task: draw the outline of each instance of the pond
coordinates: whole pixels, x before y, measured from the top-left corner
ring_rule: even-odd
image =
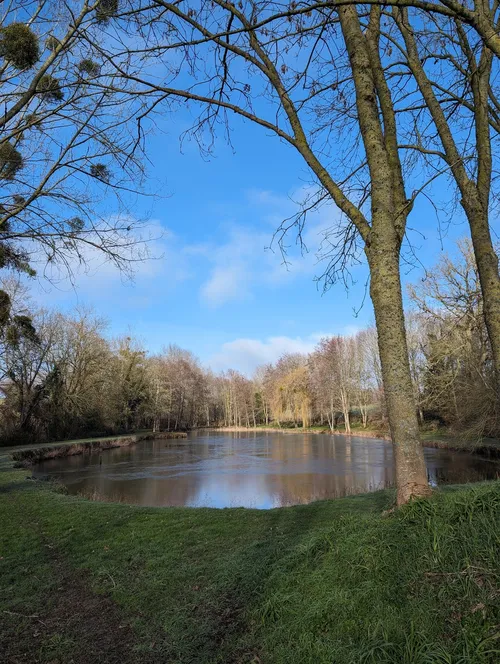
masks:
[[[390,443],[376,439],[315,434],[287,434],[269,432],[222,433],[221,432],[192,432],[187,439],[144,441],[134,446],[109,450],[89,456],[77,456],[48,460],[36,466],[35,476],[48,476],[65,484],[70,493],[140,505],[163,506],[251,507],[265,509],[372,491],[394,485],[393,455]],[[471,454],[426,448],[425,454],[429,478],[432,484],[469,482],[497,478],[500,474],[500,464]]]

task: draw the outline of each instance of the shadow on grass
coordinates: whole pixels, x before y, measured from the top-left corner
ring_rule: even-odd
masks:
[[[266,511],[242,509],[148,508],[86,501],[77,497],[61,497],[33,482],[20,482],[37,489],[0,500],[0,519],[5,525],[5,582],[4,596],[10,603],[7,610],[35,615],[48,625],[39,658],[25,661],[94,663],[114,660],[115,651],[122,662],[195,664],[357,664],[361,662],[383,664],[432,664],[463,661],[469,664],[492,664],[499,660],[490,638],[500,621],[498,550],[500,519],[500,483],[449,489],[385,518],[381,513],[393,503],[393,492],[383,492]],[[12,636],[17,654],[23,650],[23,634],[11,620]],[[124,647],[107,635],[106,625],[123,638]],[[52,608],[55,618],[41,614],[46,605]],[[104,627],[89,617],[89,613],[101,616]]]

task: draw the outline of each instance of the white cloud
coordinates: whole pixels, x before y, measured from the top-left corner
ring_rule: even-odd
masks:
[[[263,340],[248,338],[240,338],[223,344],[219,352],[209,358],[208,363],[216,372],[231,368],[236,369],[247,375],[251,375],[257,366],[269,363],[273,363],[281,356],[286,353],[298,353],[307,354],[311,352],[321,338],[331,336],[336,333],[352,334],[359,330],[353,326],[349,326],[335,332],[317,332],[304,337],[299,336],[295,337],[282,336],[270,337]]]
[[[186,261],[195,256],[197,267],[205,259],[209,268],[199,287],[200,302],[214,309],[232,302],[250,299],[259,286],[277,287],[299,276],[313,278],[318,272],[317,255],[325,230],[336,223],[337,214],[331,207],[323,209],[311,216],[303,232],[303,239],[306,249],[303,253],[300,243],[296,242],[295,231],[291,230],[284,240],[286,247],[286,264],[277,239],[272,236],[283,220],[298,210],[297,204],[290,198],[267,191],[252,190],[246,194],[249,204],[255,208],[255,218],[261,221],[252,226],[229,223],[222,224],[219,232],[225,233],[225,241],[186,245],[182,246],[182,253]],[[301,189],[293,200],[302,200],[308,193]]]
[[[227,302],[243,298],[248,294],[246,289],[248,273],[246,267],[242,264],[235,264],[227,267],[216,266],[213,270],[209,278],[201,287],[201,295],[202,299],[212,306],[219,306]]]
[[[298,278],[312,280],[322,268],[318,267],[316,253],[320,245],[323,231],[336,223],[339,214],[331,206],[320,209],[309,218],[303,234],[309,252],[302,256],[300,246],[296,244],[293,229],[288,237],[287,266],[283,265],[283,258],[276,243],[270,250],[273,233],[282,221],[298,210],[297,203],[311,193],[305,186],[289,197],[269,191],[252,190],[245,192],[245,211],[241,210],[241,219],[251,218],[247,225],[221,220],[214,239],[199,243],[190,243],[189,236],[181,238],[175,235],[158,222],[153,222],[143,230],[153,238],[149,244],[150,252],[155,259],[135,263],[135,276],[131,287],[123,287],[125,279],[113,263],[95,249],[87,248],[84,253],[86,267],[79,266],[77,259],[70,266],[74,274],[73,284],[66,279],[57,280],[57,273],[51,283],[41,279],[38,290],[41,300],[49,306],[74,306],[78,304],[94,304],[97,310],[111,314],[118,308],[132,312],[136,318],[154,307],[160,311],[174,300],[176,287],[189,279],[193,294],[198,293],[201,304],[214,309],[238,301],[248,301],[261,293],[278,289]],[[243,365],[249,366],[255,363],[249,356],[257,358],[259,362],[275,359],[274,347],[282,347],[301,352],[312,340],[277,337],[272,340],[238,340],[246,343]],[[236,346],[224,350],[237,353]]]
[[[204,245],[191,248],[187,253],[195,253],[203,255],[212,265],[207,279],[203,282],[200,288],[201,301],[211,307],[217,307],[231,301],[245,299],[252,295],[252,287],[257,284],[266,282],[275,266],[275,257],[264,249],[270,239],[265,233],[253,232],[249,229],[232,225],[228,230],[228,240],[225,244],[213,245]]]
[[[91,300],[97,304],[119,297],[126,299],[127,306],[142,309],[165,297],[177,284],[190,278],[195,278],[201,303],[211,308],[217,308],[236,301],[249,300],[260,287],[277,288],[299,276],[312,279],[318,271],[316,253],[321,240],[321,231],[335,222],[336,215],[332,208],[325,208],[311,216],[303,233],[309,252],[302,256],[292,230],[288,238],[287,263],[285,267],[277,242],[270,250],[273,234],[282,220],[298,211],[297,202],[310,195],[308,188],[302,188],[290,197],[265,190],[250,190],[245,192],[246,212],[250,209],[254,220],[251,225],[247,226],[222,221],[217,235],[224,234],[224,241],[191,244],[177,237],[158,222],[153,222],[144,230],[153,238],[149,243],[149,250],[154,259],[135,263],[134,287],[123,290],[124,276],[106,256],[90,246],[84,250],[85,267],[80,266],[77,260],[71,262],[70,267],[74,275],[73,284],[66,278],[59,278],[57,271],[50,274],[52,286],[45,281],[39,286],[45,300],[57,305],[63,300],[78,303]]]
[[[282,210],[290,207],[292,203],[291,199],[286,196],[278,194],[271,190],[265,190],[253,188],[246,191],[246,197],[249,203],[253,205],[264,205],[269,209],[270,207]]]
[[[140,306],[149,305],[160,290],[164,292],[178,283],[191,277],[189,265],[181,244],[176,236],[156,222],[152,222],[142,229],[142,238],[137,231],[135,238],[137,244],[124,249],[123,255],[130,257],[130,288],[122,288],[129,279],[128,273],[121,272],[113,261],[97,248],[89,245],[80,247],[81,259],[73,255],[66,266],[47,266],[39,272],[38,291],[46,303],[58,306],[63,301],[75,304],[84,302],[99,303],[106,301],[116,302],[118,298],[129,306]],[[146,248],[149,256],[146,260],[133,260]]]
[[[246,195],[249,205],[255,209],[255,215],[262,223],[251,228],[234,224],[226,226],[228,239],[224,243],[197,245],[187,248],[185,252],[205,257],[212,265],[208,277],[199,288],[202,302],[211,307],[219,307],[232,301],[250,298],[258,286],[276,287],[299,276],[312,278],[323,270],[318,265],[318,253],[324,253],[325,246],[321,247],[325,232],[335,226],[340,218],[337,210],[331,205],[326,205],[310,213],[301,234],[303,244],[297,239],[297,229],[292,227],[282,240],[286,255],[282,254],[278,237],[272,236],[286,218],[290,219],[300,208],[299,203],[311,199],[314,190],[305,186],[289,197],[266,190],[247,190]]]

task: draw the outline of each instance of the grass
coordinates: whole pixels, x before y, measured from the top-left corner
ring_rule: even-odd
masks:
[[[500,482],[449,488],[388,515],[383,512],[392,505],[393,493],[384,492],[267,511],[237,509],[147,508],[89,501],[65,494],[49,483],[33,481],[4,462],[0,467],[0,637],[2,662],[86,663],[255,664],[493,664],[500,660]]]

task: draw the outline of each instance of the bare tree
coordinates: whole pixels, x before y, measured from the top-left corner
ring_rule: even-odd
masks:
[[[351,433],[350,413],[353,403],[355,392],[355,379],[356,363],[354,341],[351,337],[336,336],[329,338],[325,338],[320,341],[310,360],[311,371],[314,377],[314,383],[316,387],[317,398],[327,413],[328,422],[331,430],[335,430],[338,411],[342,413],[346,433]]]
[[[309,426],[311,407],[311,398],[309,386],[309,377],[307,365],[307,357],[298,353],[292,354],[286,353],[278,359],[275,365],[268,365],[264,381],[269,402],[270,413],[279,426],[285,423],[292,423],[296,427],[300,424],[304,427]]]
[[[4,3],[0,9],[0,100],[2,104],[0,123],[0,267],[9,267],[32,274],[37,266],[59,264],[72,273],[76,262],[85,263],[91,254],[101,252],[121,269],[129,270],[135,260],[142,260],[147,254],[143,240],[138,233],[140,222],[129,213],[129,204],[135,200],[142,178],[141,147],[133,128],[143,105],[132,84],[121,77],[118,86],[116,73],[93,46],[94,42],[110,40],[105,27],[117,18],[118,4],[97,0],[17,0]],[[132,72],[123,55],[121,60],[124,70]]]
[[[375,362],[373,361],[372,352],[372,348],[369,342],[369,334],[368,330],[362,330],[355,335],[352,341],[353,348],[352,357],[352,367],[351,371],[353,379],[353,402],[358,406],[361,418],[362,427],[367,428],[369,411],[370,407],[373,406],[375,396],[377,392],[377,378],[375,372],[378,367],[378,352],[375,343]]]
[[[370,12],[367,31],[363,27],[364,13],[351,6],[326,9],[313,7],[297,16],[284,16],[280,4],[242,2],[237,6],[222,0],[180,5],[159,0],[142,16],[144,41],[135,52],[147,51],[163,61],[162,75],[134,77],[143,94],[153,99],[155,113],[188,101],[200,114],[191,132],[208,151],[219,124],[228,130],[230,114],[253,122],[270,131],[298,152],[318,183],[317,201],[331,201],[341,210],[347,223],[329,236],[336,237],[325,279],[332,281],[363,251],[370,267],[370,294],[374,305],[386,399],[396,458],[399,503],[429,491],[419,435],[406,345],[399,265],[407,218],[414,203],[405,190],[398,145],[396,113],[385,70],[380,57],[381,9],[374,6]],[[300,236],[306,210],[279,231],[284,249],[286,229],[297,228]],[[102,56],[112,62],[112,54],[102,46]],[[165,30],[147,30],[151,26],[163,25]]]
[[[411,311],[407,313],[407,331],[409,358],[415,396],[416,405],[418,412],[420,424],[424,424],[424,379],[426,371],[425,346],[427,336],[426,319],[417,312]]]
[[[500,106],[496,92],[497,67],[493,53],[473,31],[459,21],[442,18],[422,22],[419,16],[411,15],[407,10],[395,8],[392,14],[402,37],[394,36],[394,41],[417,85],[420,100],[412,93],[413,140],[408,140],[405,147],[423,155],[433,173],[446,173],[457,186],[460,204],[468,219],[484,304],[484,314],[498,377],[500,382],[500,279],[498,259],[493,242],[489,219],[491,207],[495,196],[496,169],[494,145],[498,142],[500,126],[498,112]],[[477,3],[477,12],[488,11],[486,3]]]
[[[419,389],[421,396],[420,402],[427,411],[436,413],[448,424],[453,424],[464,438],[480,438],[485,435],[498,435],[498,410],[496,384],[492,351],[483,316],[483,304],[478,270],[470,240],[461,240],[453,257],[445,254],[435,267],[429,270],[424,279],[409,288],[410,297],[417,309],[417,317],[419,321]]]
[[[253,381],[257,403],[257,410],[258,408],[257,416],[260,416],[265,424],[269,426],[270,418],[269,393],[269,386],[268,382],[269,368],[265,365],[261,365],[255,370],[253,377]]]

